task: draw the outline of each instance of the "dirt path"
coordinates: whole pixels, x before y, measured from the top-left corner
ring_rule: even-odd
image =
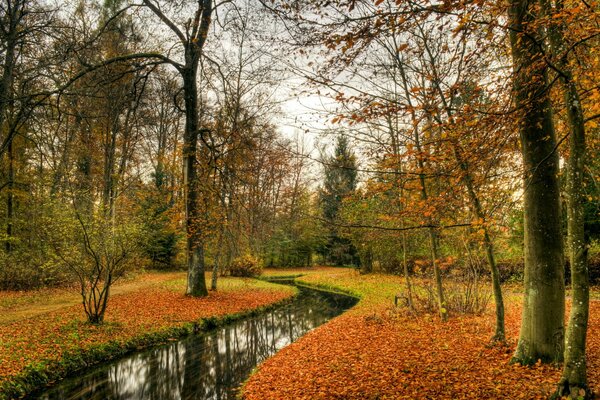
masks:
[[[13,291],[0,291],[0,325],[7,324],[75,305],[81,303],[81,298],[76,287],[69,289],[45,289],[25,292],[21,291],[17,292]],[[142,274],[131,279],[121,281],[116,283],[111,290],[112,296],[139,291],[176,279],[185,278],[185,272],[171,272],[163,273],[152,272]]]

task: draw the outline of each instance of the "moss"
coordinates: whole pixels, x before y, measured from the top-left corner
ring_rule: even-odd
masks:
[[[360,293],[347,289],[341,288],[335,285],[320,283],[312,283],[301,281],[296,280],[295,283],[298,287],[303,287],[335,294],[339,294],[349,296],[356,298],[360,300],[364,296]]]
[[[294,280],[297,278],[304,276],[304,274],[292,274],[288,275],[270,275],[257,277],[257,279],[269,282],[287,281]]]
[[[0,400],[20,398],[30,393],[40,391],[51,384],[77,372],[95,365],[117,359],[133,352],[159,345],[184,337],[191,334],[205,332],[245,318],[249,318],[258,314],[269,311],[283,304],[289,303],[298,294],[297,290],[294,295],[276,303],[237,313],[216,317],[210,317],[195,321],[130,338],[124,341],[112,341],[65,353],[61,359],[56,361],[45,361],[28,365],[23,372],[9,380],[0,383]]]

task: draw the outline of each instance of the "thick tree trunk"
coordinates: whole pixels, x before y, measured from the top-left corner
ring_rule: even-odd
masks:
[[[562,376],[558,386],[557,396],[565,396],[591,398],[592,394],[588,387],[586,365],[586,342],[589,314],[589,279],[587,253],[587,243],[585,235],[585,215],[584,170],[586,155],[585,120],[580,98],[566,54],[567,48],[563,33],[564,27],[559,21],[559,25],[549,28],[549,36],[552,51],[561,74],[561,81],[570,133],[569,140],[569,158],[566,165],[567,173],[566,201],[567,205],[567,242],[571,271],[572,301],[565,341],[565,359]],[[543,1],[545,15],[549,16],[562,11],[562,2],[557,1],[555,11],[548,1]]]
[[[22,28],[22,21],[25,11],[25,2],[20,0],[12,3],[9,12],[3,17],[6,18],[5,25],[6,30],[5,35],[6,40],[3,44],[5,45],[3,61],[2,75],[0,79],[0,130],[5,123],[6,111],[12,101],[12,95],[11,95],[14,77],[14,73],[18,56],[17,49],[19,42],[18,38],[19,34],[19,29]]]
[[[534,363],[538,360],[545,362],[558,362],[563,360],[564,340],[564,313],[565,303],[564,272],[558,179],[558,156],[550,102],[548,96],[547,68],[541,54],[543,40],[538,32],[527,31],[535,21],[539,3],[527,0],[512,0],[509,8],[510,37],[515,75],[514,82],[515,106],[521,112],[520,123],[521,148],[524,166],[524,236],[525,288],[521,329],[518,345],[512,361],[524,364]]]
[[[184,164],[183,169],[184,180],[183,186],[185,210],[186,240],[186,253],[188,272],[188,278],[186,294],[193,296],[204,296],[208,294],[205,277],[204,254],[203,242],[199,224],[200,220],[200,214],[198,206],[199,191],[197,179],[197,146],[199,131],[199,115],[197,77],[198,68],[202,50],[207,38],[213,10],[213,0],[200,0],[193,19],[188,20],[185,27],[185,33],[178,28],[175,23],[166,16],[155,2],[148,0],[142,1],[179,39],[184,51],[185,63],[182,65],[173,61],[168,61],[176,67],[182,77],[185,107],[185,127],[183,151]]]
[[[186,228],[186,249],[188,273],[187,289],[186,294],[193,296],[204,296],[208,294],[204,271],[204,252],[199,223],[200,215],[198,205],[199,192],[197,178],[197,145],[199,130],[198,103],[198,97],[196,76],[197,72],[197,61],[194,67],[182,70],[184,86],[185,110],[186,121],[183,150],[184,164],[184,193]]]

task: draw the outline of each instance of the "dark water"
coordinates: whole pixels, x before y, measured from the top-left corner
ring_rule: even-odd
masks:
[[[44,399],[154,399],[158,400],[179,399],[234,399],[238,387],[248,376],[255,366],[291,342],[355,304],[356,300],[346,296],[330,294],[312,290],[302,289],[298,297],[291,303],[257,317],[240,321],[214,331],[188,337],[176,342],[131,355],[125,358],[99,366],[76,377],[68,378],[49,390],[33,397]]]

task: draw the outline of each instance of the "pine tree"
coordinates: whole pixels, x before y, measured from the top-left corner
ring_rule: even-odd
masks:
[[[323,159],[324,170],[324,180],[320,195],[324,219],[328,222],[330,228],[328,240],[323,254],[328,262],[337,265],[358,264],[357,251],[348,238],[340,237],[337,226],[338,216],[344,199],[355,191],[357,182],[357,172],[356,157],[350,147],[348,139],[340,134],[336,139],[334,154]]]

